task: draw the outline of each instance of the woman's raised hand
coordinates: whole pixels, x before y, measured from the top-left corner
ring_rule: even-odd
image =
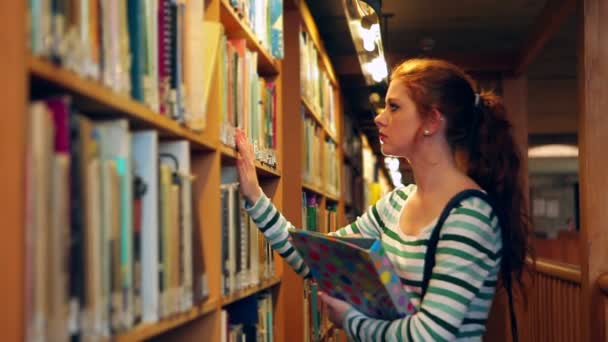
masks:
[[[253,145],[247,140],[243,130],[236,128],[235,141],[238,154],[236,163],[239,177],[240,186],[240,190],[244,197],[251,203],[256,203],[262,193],[258,180],[254,161],[255,159]]]

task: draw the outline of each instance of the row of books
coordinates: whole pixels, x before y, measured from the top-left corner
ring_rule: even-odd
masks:
[[[326,72],[320,67],[319,58],[319,53],[313,41],[305,30],[300,30],[300,72],[301,92],[302,96],[312,107],[315,112],[320,114],[321,118],[325,125],[332,134],[336,134],[336,122],[337,110],[335,106],[335,91]]]
[[[223,36],[220,42],[220,58],[221,72],[219,76],[220,102],[220,120],[221,126],[220,139],[226,145],[234,147],[234,129],[237,127],[243,130],[254,146],[255,158],[269,166],[276,167],[276,119],[277,115],[276,88],[274,81],[269,81],[260,76],[257,71],[257,65],[258,53],[247,49],[246,40],[237,38],[229,39]]]
[[[342,144],[342,148],[345,156],[349,159],[349,164],[356,164],[350,166],[360,169],[359,165],[361,153],[362,146],[362,142],[358,132],[356,128],[352,118],[348,115],[344,115],[342,119],[343,121]]]
[[[329,342],[338,341],[337,331],[329,319],[329,307],[319,300],[318,295],[319,288],[316,282],[312,280],[305,280],[304,283],[304,336],[303,340],[316,342],[318,341]]]
[[[245,341],[274,342],[273,331],[273,298],[271,292],[262,292],[262,293],[246,298],[229,306],[221,311],[221,342],[240,342]]]
[[[283,43],[283,0],[230,0],[230,4],[243,19],[245,24],[249,26],[264,48],[269,51],[274,58],[281,59],[284,57]]]
[[[273,252],[270,245],[247,213],[244,208],[244,198],[240,192],[238,183],[227,183],[221,185],[221,195],[222,267],[222,295],[229,295],[243,289],[260,284],[262,280],[273,277],[275,273]],[[225,173],[231,173],[226,169]]]
[[[206,55],[207,31],[204,20],[204,0],[179,1],[173,0],[136,0],[130,1],[108,0],[33,0],[29,2],[29,45],[33,55],[49,58],[84,77],[99,81],[116,92],[128,96],[147,105],[154,111],[171,117],[197,131],[204,130],[206,119],[206,103],[211,71],[204,68],[212,57]]]
[[[321,141],[322,132],[320,127],[314,119],[306,115],[304,107],[302,109],[302,118],[303,122],[302,127],[302,169],[302,176],[304,181],[314,186],[321,187],[322,185],[322,174],[323,170],[321,164],[322,160],[321,156],[322,140]]]
[[[74,109],[69,96],[58,96],[30,103],[28,116],[26,197],[27,201],[26,234],[27,248],[26,283],[27,341],[101,340],[127,330],[140,323],[150,323],[186,310],[207,297],[208,289],[202,253],[202,237],[196,207],[195,179],[190,170],[190,149],[188,141],[160,141],[155,130],[131,131],[127,120],[121,119],[94,121]]]
[[[329,323],[327,309],[317,296],[318,288],[314,281],[306,280],[304,283],[304,304],[303,309],[304,325],[304,341],[319,341],[324,331],[328,331]],[[317,194],[302,192],[302,229],[310,231],[329,232],[338,230],[337,207],[336,203],[327,204],[326,209],[322,212],[319,207],[321,198]]]
[[[325,232],[323,231],[331,232],[337,230],[337,203],[328,203],[326,206],[324,211],[320,210],[321,201],[321,197],[316,194],[303,191],[302,194],[302,229],[310,231]]]
[[[324,148],[323,154],[324,158],[324,164],[323,168],[325,173],[325,183],[326,191],[330,194],[337,196],[339,196],[340,186],[340,169],[341,161],[337,158],[338,156],[337,146],[335,142],[328,137],[327,136],[323,146]]]

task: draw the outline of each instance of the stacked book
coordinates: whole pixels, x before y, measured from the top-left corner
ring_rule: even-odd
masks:
[[[222,266],[222,294],[226,296],[247,288],[259,285],[263,280],[272,278],[275,274],[273,253],[271,247],[245,210],[245,201],[239,190],[239,183],[226,183],[221,185],[221,196]]]
[[[29,107],[27,150],[27,223],[26,230],[28,245],[26,290],[28,301],[28,335],[37,340],[63,341],[75,336],[91,340],[100,340],[130,329],[140,323],[151,323],[189,309],[208,296],[206,273],[203,265],[201,232],[196,211],[196,180],[191,174],[190,147],[188,141],[160,141],[155,130],[132,131],[126,119],[94,121],[76,111],[66,95],[32,102]]]

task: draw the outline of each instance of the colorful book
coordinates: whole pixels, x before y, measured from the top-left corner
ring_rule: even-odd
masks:
[[[414,313],[414,308],[389,259],[380,240],[358,237],[335,237],[308,231],[291,229],[289,232],[292,244],[298,250],[311,271],[313,278],[317,281],[319,289],[329,295],[346,301],[353,305],[357,310],[373,318],[391,320],[400,318]]]

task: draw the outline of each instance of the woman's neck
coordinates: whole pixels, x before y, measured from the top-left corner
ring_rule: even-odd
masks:
[[[434,148],[430,148],[424,153],[417,154],[417,157],[410,159],[410,162],[417,187],[417,195],[421,199],[437,199],[449,196],[458,188],[462,188],[468,180],[466,176],[462,171],[458,169],[454,156],[449,147],[437,146]]]

